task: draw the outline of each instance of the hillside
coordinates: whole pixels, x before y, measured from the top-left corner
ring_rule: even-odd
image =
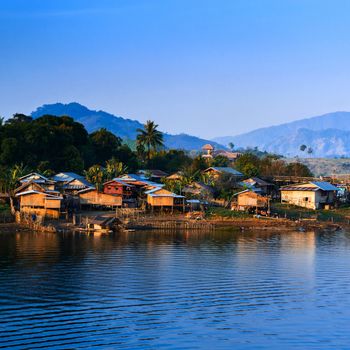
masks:
[[[299,149],[301,144],[305,144],[313,149],[313,155],[319,157],[350,156],[350,112],[337,112],[300,120],[275,126],[257,129],[247,133],[235,136],[218,137],[213,140],[226,145],[231,141],[238,147],[259,147],[259,149],[289,156],[301,155],[303,154]]]
[[[58,116],[67,115],[72,117],[77,121],[83,124],[88,131],[92,132],[100,128],[105,128],[124,139],[128,139],[135,140],[137,134],[136,130],[143,127],[142,123],[135,120],[131,120],[102,111],[91,110],[84,106],[78,103],[70,103],[68,104],[57,103],[53,104],[46,104],[36,109],[31,115],[34,119],[46,114]],[[175,148],[189,150],[198,150],[205,144],[209,142],[215,145],[216,148],[225,148],[217,143],[186,134],[173,135],[169,134],[164,134],[165,146],[169,148]]]
[[[350,174],[350,158],[340,158],[336,159],[324,158],[289,158],[285,160],[289,163],[297,160],[306,165],[315,176],[331,176],[334,174]]]

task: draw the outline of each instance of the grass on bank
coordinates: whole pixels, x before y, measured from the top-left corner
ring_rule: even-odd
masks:
[[[221,218],[248,218],[253,216],[247,213],[238,211],[232,211],[232,210],[221,207],[210,207],[206,213],[206,217],[210,219]]]
[[[350,206],[342,206],[336,209],[328,210],[313,210],[309,209],[286,204],[278,203],[271,203],[271,211],[272,215],[277,214],[281,218],[285,217],[292,220],[308,219],[326,222],[345,222],[350,223]],[[240,218],[242,219],[247,218],[251,218],[254,216],[245,212],[237,211],[232,211],[228,209],[221,207],[213,207],[208,209],[206,213],[206,218],[211,219],[216,219],[223,218],[221,219]]]
[[[312,219],[320,221],[347,222],[350,220],[350,206],[343,206],[335,209],[327,210],[313,210],[286,204],[278,203],[273,203],[271,206],[271,212],[276,213],[281,217],[286,217],[290,219],[296,220],[301,219]]]

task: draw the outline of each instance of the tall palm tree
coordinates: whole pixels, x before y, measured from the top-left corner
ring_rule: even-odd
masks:
[[[143,146],[146,148],[147,152],[147,159],[150,160],[151,156],[151,152],[156,150],[164,145],[163,139],[163,135],[158,129],[157,131],[158,126],[155,122],[148,120],[144,125],[144,129],[137,129],[138,134],[137,137],[137,143],[139,146]]]
[[[10,202],[11,212],[14,216],[15,212],[14,201],[14,191],[17,186],[19,182],[19,179],[26,174],[28,169],[21,163],[22,164],[17,164],[15,165],[6,172],[5,179],[5,192],[7,192],[9,196]]]

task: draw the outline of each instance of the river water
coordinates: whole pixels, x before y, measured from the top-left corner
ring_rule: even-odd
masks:
[[[350,349],[350,234],[345,232],[329,233],[300,232],[268,233],[239,233],[218,231],[213,233],[171,233],[139,232],[109,236],[65,235],[40,233],[0,234],[0,348],[19,349],[35,349],[39,348],[64,349],[97,348],[106,349],[334,349]]]

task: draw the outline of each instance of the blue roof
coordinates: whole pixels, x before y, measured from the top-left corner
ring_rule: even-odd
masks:
[[[314,181],[316,182],[310,182],[319,188],[320,189],[326,191],[338,191],[339,189],[330,183],[328,182],[320,182]]]
[[[81,175],[77,174],[73,172],[61,172],[57,174],[56,174],[51,178],[54,180],[60,182],[69,182],[76,179],[78,179],[80,180],[85,178]]]
[[[124,176],[117,178],[116,178],[113,180],[120,181],[127,181],[125,182],[132,181],[139,181],[144,183],[145,185],[150,186],[158,187],[162,187],[165,185],[163,184],[157,183],[149,180],[143,176],[141,175],[142,176],[135,174],[125,174]]]

